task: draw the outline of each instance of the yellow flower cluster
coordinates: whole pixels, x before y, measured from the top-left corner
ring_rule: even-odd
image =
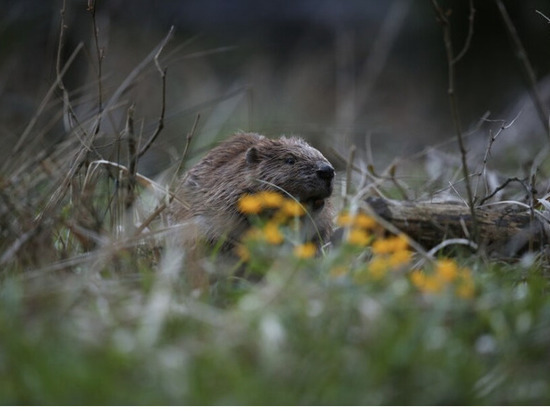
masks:
[[[280,192],[263,191],[252,194],[246,194],[241,197],[238,202],[237,207],[240,212],[247,215],[259,215],[263,212],[268,212],[266,216],[270,217],[268,221],[259,222],[258,226],[254,226],[243,236],[242,243],[237,246],[236,251],[237,255],[244,261],[249,261],[251,257],[251,252],[247,245],[251,242],[260,242],[271,245],[279,245],[283,243],[285,239],[284,235],[281,229],[283,225],[288,224],[289,220],[298,217],[305,215],[306,211],[304,206],[295,200],[284,197]],[[317,251],[317,247],[312,243],[306,243],[295,246],[293,255],[300,259],[306,259],[315,255]]]
[[[475,290],[474,284],[471,272],[468,268],[460,268],[456,262],[452,259],[444,258],[435,262],[433,269],[430,274],[420,270],[413,271],[410,275],[410,279],[413,285],[421,291],[425,293],[440,293],[448,286],[454,286],[455,295],[465,299],[473,297]]]
[[[409,247],[406,237],[400,235],[398,236],[391,236],[374,240],[371,246],[371,249],[373,256],[369,262],[367,268],[371,278],[377,279],[381,279],[390,271],[399,269],[408,264],[409,264],[412,259],[412,252]]]
[[[284,240],[284,236],[280,229],[279,225],[275,222],[269,221],[262,227],[253,227],[247,231],[243,237],[243,242],[237,245],[236,251],[237,255],[244,261],[249,261],[251,257],[251,253],[246,244],[250,242],[263,242],[272,245],[278,245],[282,244]]]
[[[314,257],[317,252],[317,247],[314,243],[310,242],[302,244],[301,244],[294,247],[294,252],[293,250],[294,256],[295,256],[300,259],[308,259]]]
[[[390,235],[380,226],[374,218],[362,212],[355,214],[343,212],[337,217],[337,224],[345,229],[344,242],[351,247],[342,249],[346,252],[336,255],[329,274],[334,277],[351,276],[354,282],[361,283],[381,280],[393,273],[408,274],[411,284],[422,293],[435,294],[451,289],[456,296],[464,299],[471,298],[476,291],[470,270],[459,266],[455,260],[447,258],[437,260],[426,269],[407,272],[413,256],[408,239],[404,234]],[[263,247],[285,244],[285,232],[294,222],[300,224],[296,217],[303,216],[306,212],[303,205],[276,192],[261,192],[254,194],[246,194],[238,202],[238,210],[245,215],[257,215],[251,220],[258,222],[243,237],[241,242],[235,250],[241,260],[250,262]],[[318,246],[312,242],[294,244],[292,251],[294,257],[301,260],[311,259],[318,253]],[[363,249],[370,252],[371,257],[367,262],[363,263]],[[263,220],[258,216],[266,216]],[[262,256],[262,251],[257,256]]]
[[[412,253],[409,249],[409,245],[407,239],[404,235],[383,237],[384,230],[379,226],[374,218],[362,212],[352,215],[347,212],[343,212],[338,216],[337,223],[341,226],[347,228],[347,234],[345,239],[348,244],[362,248],[370,245],[373,256],[366,266],[361,268],[356,274],[356,280],[361,281],[366,277],[377,279],[383,278],[389,271],[397,269],[409,263],[412,258]]]
[[[257,196],[253,194],[248,194],[243,196],[239,199],[238,206],[239,211],[245,214],[257,214],[262,211],[263,207],[261,199]]]
[[[241,213],[249,215],[255,215],[270,209],[279,209],[280,213],[285,217],[290,217],[303,216],[305,213],[305,207],[296,201],[285,197],[278,192],[266,191],[256,193],[243,195],[239,200],[237,206],[238,209]]]
[[[337,224],[342,227],[348,228],[348,231],[346,240],[349,244],[361,247],[369,245],[373,238],[372,231],[378,227],[376,220],[364,213],[360,212],[354,215],[353,215],[346,211],[341,213],[340,213],[337,219]]]

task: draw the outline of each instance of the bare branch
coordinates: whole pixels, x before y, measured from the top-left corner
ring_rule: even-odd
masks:
[[[134,193],[136,177],[137,163],[138,157],[136,151],[136,144],[134,130],[134,112],[135,106],[132,104],[128,110],[127,119],[127,136],[129,159],[129,166],[128,170],[129,172],[127,182],[127,190],[126,197],[125,201],[127,210],[133,203],[134,199]]]
[[[513,182],[517,182],[521,184],[528,193],[530,192],[529,188],[527,186],[525,180],[527,179],[520,179],[515,177],[513,178],[508,178],[503,184],[496,188],[493,192],[482,199],[481,198],[480,205],[481,205],[494,196],[499,192],[504,189],[507,185]]]
[[[529,92],[545,131],[550,142],[550,133],[549,118],[547,110],[537,90],[537,80],[532,66],[514,25],[504,5],[501,0],[495,0],[506,28],[510,37],[514,51],[524,73],[529,85]]]
[[[156,129],[152,135],[143,147],[138,154],[138,158],[144,155],[157,138],[164,127],[164,122],[166,103],[166,74],[167,70],[166,68],[162,69],[159,62],[159,57],[169,39],[172,35],[174,30],[174,26],[172,26],[165,40],[166,40],[158,49],[154,57],[155,65],[161,76],[162,89],[161,106],[161,112],[158,120]]]
[[[98,133],[100,127],[103,110],[103,106],[102,75],[102,64],[104,57],[104,51],[99,45],[99,29],[97,24],[96,15],[96,8],[95,6],[96,0],[88,0],[88,10],[91,14],[92,20],[92,29],[94,38],[95,48],[96,55],[98,64],[97,72],[98,84],[98,120],[94,134]]]
[[[466,37],[465,43],[461,51],[454,57],[453,63],[455,64],[462,59],[467,52],[470,46],[474,31],[474,25],[475,9],[473,4],[473,0],[470,0],[469,3],[470,13],[468,18],[469,22],[467,38]]]
[[[472,240],[477,243],[479,233],[470,178],[466,149],[465,147],[459,115],[458,104],[454,88],[455,76],[455,65],[457,61],[454,55],[451,37],[451,28],[447,13],[441,8],[436,0],[431,0],[439,21],[442,26],[444,42],[447,55],[448,71],[448,94],[451,113],[454,124],[461,157],[464,178],[472,220]],[[465,55],[461,52],[460,59]],[[473,12],[471,10],[471,17]]]
[[[200,119],[200,114],[197,114],[193,125],[191,131],[187,134],[186,138],[186,142],[181,158],[180,162],[173,176],[170,185],[171,189],[172,188],[176,179],[183,168],[190,145],[192,139],[196,131],[197,126]]]
[[[152,221],[164,211],[168,205],[168,203],[172,201],[174,197],[174,193],[171,189],[169,192],[169,202],[163,202],[155,208],[155,209],[142,223],[136,230],[135,235],[140,234],[146,227],[152,223]],[[200,114],[197,114],[193,125],[191,131],[187,134],[186,139],[186,143],[181,159],[179,166],[174,175],[169,187],[172,188],[181,168],[183,167],[184,160],[186,157],[190,144],[195,132],[200,118]]]
[[[159,53],[171,39],[173,36],[173,27],[172,27],[166,37],[161,41],[157,47],[153,50],[132,70],[113,94],[107,102],[104,107],[104,111],[107,110],[117,102],[120,98],[130,87],[136,78],[144,69]],[[97,126],[94,124],[93,129]]]
[[[550,18],[548,17],[544,14],[538,10],[535,10],[536,13],[540,15],[545,19],[546,19],[547,23],[549,23],[550,25]]]
[[[354,161],[356,149],[355,145],[352,145],[350,148],[348,162],[347,160],[346,175],[346,196],[349,196],[351,193],[351,188],[352,166],[354,162]]]

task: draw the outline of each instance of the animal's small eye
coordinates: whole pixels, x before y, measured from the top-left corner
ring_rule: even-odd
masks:
[[[285,158],[284,161],[287,164],[292,165],[296,163],[296,159],[292,156],[289,156]]]

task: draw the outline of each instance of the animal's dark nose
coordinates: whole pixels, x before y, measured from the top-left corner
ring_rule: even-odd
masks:
[[[323,179],[324,180],[330,181],[334,178],[335,174],[334,168],[329,164],[323,163],[325,164],[320,165],[316,172],[319,178]]]

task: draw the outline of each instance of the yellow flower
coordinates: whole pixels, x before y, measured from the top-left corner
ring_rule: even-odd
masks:
[[[277,245],[282,243],[284,239],[283,235],[281,233],[277,224],[272,222],[268,222],[263,229],[263,234],[266,241],[270,244]]]
[[[425,273],[420,270],[414,270],[410,275],[411,282],[419,289],[423,288],[426,282],[426,277]]]
[[[298,202],[294,200],[290,199],[285,199],[281,206],[281,211],[282,209],[283,213],[290,217],[304,216],[305,212],[304,207]]]
[[[239,199],[238,204],[238,210],[245,214],[259,214],[262,210],[262,202],[259,196],[252,194],[245,194]]]
[[[435,293],[439,292],[443,289],[443,285],[439,280],[439,279],[433,276],[425,277],[425,281],[423,286],[421,289],[422,291],[430,293]]]
[[[277,208],[281,206],[284,200],[284,199],[283,195],[277,192],[265,191],[267,192],[262,192],[259,196],[261,200],[263,206],[267,208]]]
[[[473,284],[469,283],[465,283],[460,285],[459,285],[456,290],[456,294],[461,298],[466,299],[472,298],[474,295],[475,289]]]
[[[372,245],[372,249],[373,253],[378,254],[384,254],[391,253],[393,250],[393,245],[390,239],[386,239],[382,238],[383,239],[378,239],[374,241]]]
[[[437,277],[431,276],[426,275],[422,270],[416,270],[411,273],[410,278],[413,285],[417,287],[421,292],[428,293],[436,293],[442,290],[443,285]]]
[[[338,217],[337,220],[337,224],[340,226],[350,226],[353,222],[353,217],[347,212],[341,212]]]
[[[362,229],[371,229],[375,228],[377,224],[376,220],[369,216],[363,213],[359,213],[355,218],[353,222],[354,226],[355,226]]]
[[[368,268],[369,266],[369,272],[374,279],[379,279],[385,276],[390,268],[390,265],[387,259],[378,257],[374,257],[369,263]]]
[[[241,260],[245,262],[249,261],[251,256],[250,250],[243,244],[238,244],[236,248],[236,253]]]
[[[337,218],[337,225],[345,227],[352,226],[356,228],[362,229],[366,229],[366,230],[375,228],[377,224],[376,220],[372,218],[372,217],[361,212],[356,215],[352,215],[346,211],[342,211]]]
[[[447,282],[453,282],[457,276],[458,272],[458,267],[455,261],[450,259],[442,259],[436,262],[436,276],[440,277],[443,280]]]
[[[369,244],[370,240],[370,238],[369,234],[365,231],[361,229],[351,229],[348,235],[347,242],[350,244],[358,246],[363,247]]]
[[[472,279],[470,270],[467,268],[461,268],[458,273],[458,280],[459,278],[458,285],[456,291],[457,296],[466,299],[473,297],[475,291],[475,287]]]
[[[316,255],[317,249],[316,245],[313,243],[310,242],[295,246],[294,251],[294,255],[299,258],[302,259],[307,259],[312,257]]]
[[[390,236],[384,239],[380,239],[373,243],[373,252],[379,254],[383,254],[406,250],[408,249],[408,243],[407,239],[403,234],[398,236]]]
[[[411,261],[412,253],[411,251],[407,250],[397,250],[388,257],[388,260],[393,269],[394,268],[407,264]]]
[[[409,245],[408,239],[406,235],[402,234],[399,234],[394,240],[394,249],[395,251],[408,249]]]

